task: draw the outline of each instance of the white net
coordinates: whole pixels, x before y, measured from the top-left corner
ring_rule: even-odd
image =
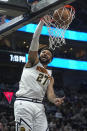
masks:
[[[73,7],[69,5],[66,5],[66,6],[59,8],[56,13],[57,15],[55,20],[54,18],[53,13],[44,17],[44,19],[43,19],[45,24],[46,24],[49,35],[49,47],[53,49],[54,51],[56,47],[59,47],[65,44],[66,44],[64,36],[66,31],[68,28],[73,19],[74,19],[75,15],[75,11]],[[66,14],[67,18],[66,17],[64,21],[65,14],[64,14],[65,12],[66,10]],[[68,7],[68,11],[67,9]]]

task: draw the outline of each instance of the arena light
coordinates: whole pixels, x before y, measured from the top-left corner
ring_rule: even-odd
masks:
[[[49,64],[48,63],[48,67],[60,68],[67,69],[76,70],[87,71],[87,62],[85,61],[80,61],[68,59],[60,58],[53,58],[52,62]],[[28,60],[28,54],[26,54],[26,63]]]
[[[65,37],[67,39],[69,39],[79,41],[87,42],[87,33],[74,31],[68,30],[66,30]],[[21,28],[17,30],[20,31],[21,31],[29,33],[34,33],[37,26],[37,24],[28,24],[24,26]],[[45,27],[44,25],[41,33],[43,35],[49,36],[47,29],[46,25]],[[9,20],[6,20],[6,22],[9,22]]]
[[[87,71],[87,62],[85,61],[80,61],[68,59],[58,58],[54,58],[53,61],[47,66],[59,68],[64,68],[68,69],[77,70]]]
[[[66,30],[65,37],[67,39],[75,40],[78,41],[82,41],[87,42],[87,33],[74,31],[68,30]],[[37,26],[37,24],[29,24],[17,30],[25,32],[34,33]],[[44,25],[41,33],[43,35],[49,36],[47,35],[49,35],[47,29],[46,25],[45,27]]]

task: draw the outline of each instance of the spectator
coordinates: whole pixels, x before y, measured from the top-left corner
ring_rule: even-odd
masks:
[[[0,131],[4,131],[4,128],[2,122],[0,122]]]

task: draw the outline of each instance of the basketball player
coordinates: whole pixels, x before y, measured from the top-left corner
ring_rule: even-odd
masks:
[[[54,83],[54,80],[50,73],[46,68],[48,63],[49,63],[52,61],[53,55],[52,51],[48,48],[42,50],[39,57],[38,57],[39,39],[40,35],[44,22],[42,21],[40,21],[33,36],[33,37],[29,51],[29,54],[28,61],[24,66],[21,78],[19,85],[19,89],[16,93],[17,98],[14,104],[14,110],[16,125],[16,131],[48,131],[49,129],[48,130],[47,118],[46,118],[44,106],[42,102],[44,97],[45,93],[47,93],[48,100],[58,106],[63,103],[64,99],[65,98],[56,98],[56,96],[54,93],[53,87]]]

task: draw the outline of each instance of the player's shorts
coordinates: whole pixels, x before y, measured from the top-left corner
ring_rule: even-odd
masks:
[[[46,118],[44,105],[40,103],[36,103],[27,101],[20,100],[16,100],[14,104],[14,112],[16,124],[16,131],[49,131],[48,127],[47,118]]]

